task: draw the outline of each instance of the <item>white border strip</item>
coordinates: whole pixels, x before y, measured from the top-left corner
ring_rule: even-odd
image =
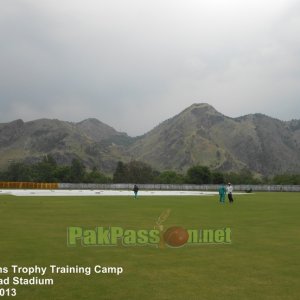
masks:
[[[128,190],[58,190],[30,189],[5,189],[0,191],[0,195],[28,196],[133,196],[133,192]],[[138,192],[138,196],[211,196],[218,195],[218,192],[198,191],[171,191],[173,190],[165,191],[150,191],[143,190]],[[234,193],[237,194],[247,194],[245,193]]]
[[[54,190],[32,189],[6,189],[4,190],[0,190],[0,194],[4,195],[25,196],[133,196],[133,192],[126,190]],[[216,195],[219,193],[214,192],[190,191],[139,191],[138,196],[209,196]]]

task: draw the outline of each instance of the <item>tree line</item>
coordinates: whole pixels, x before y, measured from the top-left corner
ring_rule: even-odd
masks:
[[[40,162],[33,164],[27,164],[23,162],[15,162],[11,163],[5,171],[0,172],[0,181],[7,181],[14,182],[12,181],[31,182],[54,182],[77,183],[107,183],[111,182],[111,178],[105,175],[99,171],[95,168],[88,172],[82,161],[78,159],[73,159],[71,165],[58,165],[53,157],[47,154]]]
[[[5,171],[0,172],[0,181],[48,182],[83,183],[134,183],[141,184],[145,183],[164,184],[219,184],[229,182],[236,184],[283,184],[300,185],[300,174],[283,174],[277,175],[271,178],[258,178],[250,171],[246,169],[236,172],[225,173],[211,170],[206,166],[197,165],[189,168],[185,174],[182,174],[171,170],[160,172],[152,168],[149,164],[139,161],[133,161],[126,163],[119,161],[112,176],[108,176],[95,168],[88,170],[80,159],[73,159],[71,165],[58,165],[52,156],[46,155],[41,162],[33,164],[27,164],[23,162],[12,162]]]

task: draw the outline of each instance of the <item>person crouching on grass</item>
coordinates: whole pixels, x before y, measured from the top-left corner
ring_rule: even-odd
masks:
[[[137,196],[139,189],[137,185],[135,184],[133,188],[134,196],[135,200],[137,197]]]
[[[233,202],[233,193],[232,195],[233,191],[233,187],[230,182],[229,184],[228,182],[227,189],[227,190],[229,202],[230,203],[232,204]]]

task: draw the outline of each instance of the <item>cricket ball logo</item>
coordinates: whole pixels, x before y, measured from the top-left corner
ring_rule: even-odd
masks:
[[[172,210],[168,209],[162,212],[162,213],[157,220],[154,229],[159,230],[160,234],[160,237],[159,248],[165,248],[165,244],[166,244],[171,247],[178,247],[182,246],[188,241],[189,237],[188,231],[182,227],[178,226],[173,226],[169,228],[164,232],[164,227],[163,223],[166,221],[169,216]]]

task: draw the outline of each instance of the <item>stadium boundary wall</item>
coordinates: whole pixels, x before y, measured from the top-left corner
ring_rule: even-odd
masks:
[[[173,184],[138,184],[140,190],[165,190],[188,191],[217,191],[221,185],[214,185],[210,184],[204,185],[191,185],[185,184],[181,185]],[[282,192],[300,192],[300,185],[234,185],[234,191],[266,191],[273,192],[271,191]],[[134,184],[86,184],[64,183],[59,183],[58,186],[59,189],[85,189],[122,190],[132,190]]]
[[[132,190],[134,184],[129,183],[125,184],[102,184],[80,183],[47,183],[25,182],[0,182],[0,188],[3,189],[69,189],[86,190],[84,189],[93,190]],[[140,190],[159,190],[194,191],[217,191],[221,185],[209,184],[204,185],[182,184],[181,185],[175,184],[138,184]],[[253,192],[258,191],[266,191],[273,192],[271,191],[282,192],[300,192],[300,185],[234,185],[234,191],[248,191],[252,190]]]
[[[0,182],[0,188],[15,189],[57,189],[59,188],[59,184],[57,183],[46,183],[28,182]]]

